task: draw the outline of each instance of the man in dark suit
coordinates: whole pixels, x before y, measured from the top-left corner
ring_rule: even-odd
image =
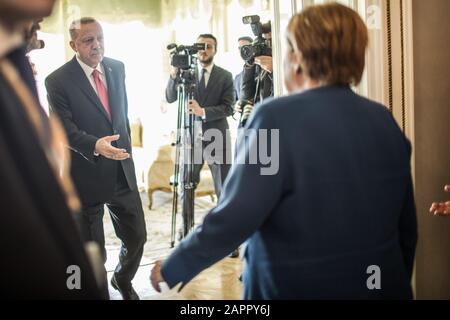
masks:
[[[122,240],[120,259],[111,281],[112,286],[120,292],[124,299],[139,299],[132,286],[131,282],[139,266],[146,238],[145,220],[137,186],[133,161],[131,157],[131,143],[126,90],[124,65],[119,61],[104,57],[103,31],[99,23],[92,18],[83,18],[72,23],[70,29],[71,40],[70,44],[76,55],[73,59],[51,74],[46,80],[46,85],[51,112],[59,115],[67,132],[72,153],[72,176],[81,198],[83,208],[79,223],[84,240],[93,240],[100,244],[105,262],[106,256],[103,222],[104,204],[108,207],[117,236]]]
[[[102,297],[87,255],[72,216],[79,202],[73,192],[70,197],[73,206],[69,206],[68,198],[63,185],[71,185],[70,177],[63,178],[58,163],[64,155],[58,152],[58,146],[65,141],[63,130],[58,131],[55,121],[50,122],[43,110],[38,104],[36,88],[31,67],[25,55],[26,51],[22,36],[28,21],[50,15],[54,0],[31,2],[25,0],[11,1],[0,0],[0,151],[0,200],[4,209],[8,214],[3,214],[0,226],[0,240],[3,244],[0,268],[0,296],[4,299],[101,299]]]
[[[199,69],[198,76],[199,83],[196,88],[195,99],[189,101],[188,109],[190,113],[196,115],[196,122],[201,124],[201,129],[203,133],[203,137],[208,136],[208,131],[213,137],[216,133],[221,135],[221,147],[215,148],[215,154],[206,156],[203,152],[210,144],[215,142],[215,138],[211,141],[203,140],[200,144],[203,148],[202,152],[202,156],[199,162],[194,164],[194,181],[196,185],[199,183],[201,169],[205,160],[208,164],[213,177],[216,195],[219,199],[221,193],[222,185],[228,173],[230,166],[230,151],[231,147],[228,122],[227,117],[233,114],[234,90],[233,85],[233,81],[231,73],[220,67],[214,64],[214,57],[217,52],[217,40],[212,34],[202,34],[197,38],[197,43],[206,44],[207,48],[198,52]],[[166,98],[169,103],[177,101],[177,84],[178,68],[172,68],[170,78],[166,90]],[[183,231],[185,236],[188,231],[185,223],[185,227]],[[185,219],[186,210],[183,207],[183,218]]]
[[[245,251],[246,266],[243,273],[244,299],[413,299],[411,283],[417,237],[417,226],[410,161],[411,146],[386,107],[353,93],[350,84],[358,85],[363,75],[368,36],[367,28],[357,12],[340,4],[333,3],[309,7],[290,19],[287,29],[287,47],[285,61],[285,84],[291,95],[277,99],[268,99],[259,106],[249,119],[245,128],[260,135],[271,133],[271,139],[263,139],[250,136],[248,149],[242,142],[238,146],[237,164],[233,165],[224,187],[223,196],[216,207],[205,217],[204,221],[162,264],[156,263],[151,276],[153,286],[158,290],[160,281],[166,281],[170,289],[179,283],[184,285],[201,271],[224,257],[229,251],[247,239]],[[261,147],[271,151],[272,157],[278,157],[278,166],[268,168],[263,159],[254,164],[243,161]]]

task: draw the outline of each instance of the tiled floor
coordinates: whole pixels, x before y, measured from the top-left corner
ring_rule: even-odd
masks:
[[[151,286],[149,276],[155,260],[166,257],[171,252],[170,243],[171,201],[171,194],[155,193],[153,211],[147,208],[148,200],[145,193],[141,193],[147,227],[148,239],[144,249],[144,255],[139,269],[133,281],[133,286],[142,300],[179,299],[214,299],[219,300],[224,299],[229,300],[240,299],[242,288],[239,278],[242,270],[242,264],[239,258],[227,258],[201,273],[188,284],[179,294],[172,292],[161,294],[157,293]],[[108,272],[108,281],[111,300],[120,300],[121,296],[119,292],[112,288],[109,281],[113,275],[113,271],[118,261],[120,242],[115,235],[109,215],[105,214],[104,218],[106,247],[108,258],[105,266]],[[205,213],[215,205],[207,196],[196,201],[196,222],[200,223]]]
[[[242,285],[239,279],[242,269],[242,264],[239,258],[225,258],[225,259],[206,270],[201,273],[195,278],[178,294],[174,291],[159,293],[152,288],[149,278],[153,265],[142,265],[139,269],[132,283],[141,300],[158,300],[167,299],[172,300],[176,299],[197,300],[236,300],[240,299],[242,292]],[[110,300],[122,300],[120,293],[113,289],[109,283]],[[113,273],[108,271],[108,284]]]

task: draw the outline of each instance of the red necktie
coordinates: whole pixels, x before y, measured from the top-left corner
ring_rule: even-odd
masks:
[[[95,69],[92,73],[96,87],[98,96],[105,110],[108,115],[109,120],[111,121],[111,113],[109,103],[108,93],[106,88],[104,84],[100,78],[100,73],[99,71]]]

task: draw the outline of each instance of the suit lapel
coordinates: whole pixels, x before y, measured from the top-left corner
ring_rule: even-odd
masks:
[[[74,57],[71,62],[72,66],[73,79],[75,83],[81,90],[91,101],[94,105],[104,116],[109,123],[108,116],[101,102],[89,81],[86,76],[83,70],[76,59],[76,57]]]

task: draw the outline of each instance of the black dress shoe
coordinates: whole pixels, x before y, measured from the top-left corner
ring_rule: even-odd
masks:
[[[116,279],[114,275],[113,276],[111,279],[111,284],[113,288],[119,291],[122,296],[123,300],[140,300],[139,296],[133,288],[131,284],[126,288],[124,286],[120,287],[118,284]]]
[[[235,258],[239,257],[239,248],[235,249],[229,256],[231,258]]]

